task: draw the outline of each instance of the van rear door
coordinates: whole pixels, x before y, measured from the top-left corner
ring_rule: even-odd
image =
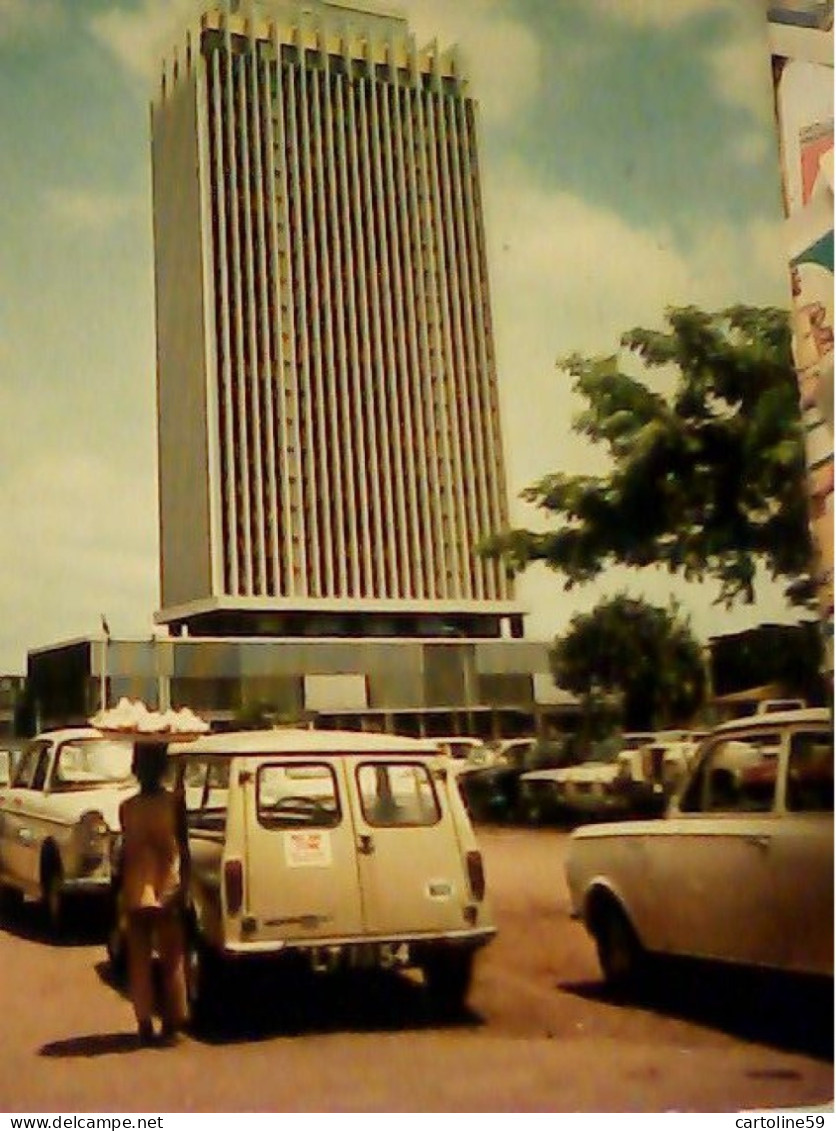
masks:
[[[346,760],[346,769],[350,779],[350,797],[357,837],[358,859],[366,931],[369,936],[386,937],[433,935],[460,930],[464,927],[463,907],[470,900],[462,857],[444,783],[434,778],[430,762],[405,755],[360,755]]]
[[[351,812],[344,799],[343,768],[336,759],[306,760],[278,758],[259,764],[253,776],[255,812],[247,823],[246,912],[258,922],[254,939],[297,941],[361,935],[363,927]]]

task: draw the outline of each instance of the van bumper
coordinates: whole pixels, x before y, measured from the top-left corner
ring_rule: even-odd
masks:
[[[296,953],[312,953],[325,950],[336,952],[344,951],[348,955],[352,952],[377,952],[383,957],[399,948],[406,947],[410,953],[445,947],[476,949],[486,945],[497,933],[496,927],[481,927],[477,930],[446,932],[442,935],[404,935],[380,937],[359,936],[353,937],[327,937],[299,940],[264,940],[230,941],[223,945],[221,953],[232,958],[239,958]]]

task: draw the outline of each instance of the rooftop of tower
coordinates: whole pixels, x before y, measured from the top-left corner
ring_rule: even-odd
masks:
[[[453,45],[441,50],[436,39],[419,48],[404,15],[396,10],[378,7],[369,8],[342,0],[224,0],[199,8],[196,26],[186,31],[186,56],[175,46],[162,61],[162,95],[164,100],[167,80],[176,80],[183,61],[188,69],[191,63],[192,44],[205,32],[221,31],[258,40],[274,39],[333,54],[343,54],[410,70],[414,76],[426,75],[439,82],[443,79],[456,79],[463,91],[467,87],[457,46]]]

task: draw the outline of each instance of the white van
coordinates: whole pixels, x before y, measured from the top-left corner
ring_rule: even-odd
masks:
[[[316,970],[344,965],[412,966],[421,970],[433,999],[446,1008],[460,1007],[467,995],[475,952],[497,932],[487,903],[482,855],[448,762],[434,743],[385,734],[278,729],[212,735],[187,744],[170,746],[178,783],[185,795],[191,860],[189,894],[189,992],[198,1016],[211,1000],[224,964],[257,956],[305,956]]]

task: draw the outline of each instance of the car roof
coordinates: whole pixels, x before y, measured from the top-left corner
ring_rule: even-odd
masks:
[[[412,738],[391,734],[328,730],[313,730],[294,728],[277,728],[273,729],[218,733],[181,744],[175,742],[169,744],[169,752],[175,754],[219,754],[237,756],[272,754],[309,755],[313,753],[334,754],[372,753],[438,755],[437,740]]]
[[[118,740],[119,736],[112,734],[104,734],[94,727],[79,725],[79,726],[59,728],[40,732],[31,738],[30,742],[47,740],[54,743],[59,743],[73,739],[82,738],[95,738],[99,739],[106,738]]]
[[[802,724],[822,725],[833,728],[833,717],[829,708],[815,707],[742,716],[718,725],[711,734],[720,734],[745,730],[773,730],[777,727]]]

